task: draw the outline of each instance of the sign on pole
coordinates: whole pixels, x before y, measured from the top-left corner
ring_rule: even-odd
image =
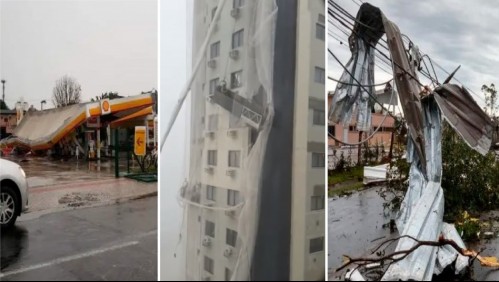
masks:
[[[144,126],[136,126],[135,129],[134,147],[134,151],[135,155],[140,156],[144,156],[146,153],[146,127]]]

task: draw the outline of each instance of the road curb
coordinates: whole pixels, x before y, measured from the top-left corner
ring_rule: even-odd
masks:
[[[23,214],[18,218],[17,222],[24,222],[37,219],[44,216],[55,213],[84,209],[108,206],[116,204],[120,204],[132,201],[137,200],[145,199],[157,196],[158,191],[152,192],[140,195],[136,195],[120,198],[108,200],[84,206],[72,207],[61,207],[30,212]]]

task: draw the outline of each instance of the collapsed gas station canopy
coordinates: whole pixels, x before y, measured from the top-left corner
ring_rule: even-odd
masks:
[[[86,103],[82,103],[48,110],[28,112],[14,131],[12,137],[4,140],[0,141],[0,145],[19,145],[28,147],[33,150],[49,149],[88,119],[94,117],[125,112],[130,115],[135,111],[139,111],[154,104],[154,99],[152,94],[142,94],[123,98],[112,99],[110,100],[106,99],[99,101]]]

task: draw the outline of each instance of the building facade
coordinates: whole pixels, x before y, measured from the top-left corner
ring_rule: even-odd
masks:
[[[274,1],[258,1],[230,0],[225,3],[209,40],[203,63],[197,74],[191,89],[191,140],[189,184],[180,191],[187,205],[185,217],[186,233],[186,278],[190,280],[271,279],[316,280],[324,278],[325,252],[324,229],[325,185],[324,181],[325,153],[324,135],[325,123],[325,69],[324,65],[325,25],[324,20],[325,2],[321,0],[307,1],[277,1],[278,10],[272,7]],[[194,62],[216,14],[219,1],[194,1],[193,48]]]
[[[333,171],[341,155],[345,157],[349,156],[355,164],[358,162],[358,146],[350,146],[344,143],[355,144],[374,134],[367,142],[369,147],[377,146],[381,149],[384,148],[385,154],[389,150],[395,125],[395,119],[390,115],[385,116],[385,112],[380,109],[376,104],[374,112],[371,113],[371,130],[368,132],[359,132],[356,128],[355,112],[349,125],[345,126],[341,124],[334,124],[328,121],[328,169]],[[397,104],[396,100],[390,101],[391,91],[386,91],[386,88],[376,91],[377,98],[386,108]],[[332,102],[332,98],[333,92],[329,92],[328,97],[328,109]]]
[[[6,110],[2,109],[1,111],[0,109],[0,139],[10,136],[13,132],[17,124],[17,119],[16,115],[17,115],[15,110]]]

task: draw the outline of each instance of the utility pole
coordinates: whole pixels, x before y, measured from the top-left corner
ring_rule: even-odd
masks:
[[[4,79],[1,80],[3,92],[2,99],[3,103],[4,101],[4,105],[6,103],[5,100],[5,86],[6,80]]]

